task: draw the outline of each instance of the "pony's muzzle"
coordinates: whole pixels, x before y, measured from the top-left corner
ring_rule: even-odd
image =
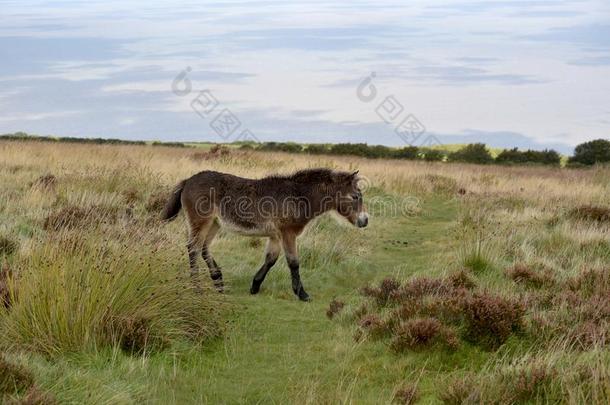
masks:
[[[360,213],[358,216],[356,223],[357,227],[362,228],[367,226],[369,218],[367,213]]]

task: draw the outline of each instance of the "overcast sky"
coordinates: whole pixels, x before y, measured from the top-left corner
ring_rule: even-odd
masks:
[[[392,145],[423,142],[431,134],[444,143],[482,141],[495,146],[554,147],[568,153],[573,145],[589,139],[610,137],[610,4],[607,0],[535,1],[285,1],[47,1],[18,1],[0,1],[0,133],[22,130],[36,134],[154,140],[229,141],[243,137],[304,142],[362,142]],[[397,134],[396,128],[414,120],[421,136]],[[359,84],[373,73],[372,83]]]

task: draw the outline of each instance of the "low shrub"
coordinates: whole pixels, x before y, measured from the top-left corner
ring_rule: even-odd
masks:
[[[26,393],[23,397],[16,399],[10,399],[6,401],[6,405],[54,405],[58,403],[54,396],[48,392],[42,391],[38,387],[34,385],[28,389]]]
[[[521,304],[516,300],[493,295],[485,292],[479,293],[475,292],[465,298],[463,305],[463,312],[465,316],[466,330],[465,337],[472,342],[476,343],[488,348],[495,349],[505,342],[512,333],[521,331],[524,325],[524,318],[525,310]]]
[[[390,346],[394,351],[399,352],[429,347],[435,344],[442,344],[451,349],[456,349],[459,344],[458,339],[454,331],[444,325],[436,318],[429,317],[421,318],[411,319],[399,326],[394,332],[394,336],[391,342]]]
[[[366,296],[374,298],[378,306],[385,306],[388,302],[392,296],[392,294],[398,291],[400,287],[400,282],[393,278],[387,278],[382,280],[379,287],[371,287],[369,286],[362,288],[361,293]]]
[[[610,224],[610,208],[598,206],[590,205],[585,205],[574,208],[568,212],[568,217],[576,220],[601,223],[606,223]]]
[[[554,279],[549,269],[535,270],[531,267],[524,264],[515,264],[515,265],[505,270],[506,276],[518,283],[534,288],[541,288],[544,286],[549,286],[554,283]]]
[[[149,213],[156,214],[160,214],[164,208],[166,204],[169,199],[169,193],[165,191],[160,191],[154,193],[150,195],[145,204],[145,208]]]
[[[13,301],[13,297],[16,295],[14,290],[11,293],[11,288],[10,283],[13,275],[8,263],[4,263],[0,270],[0,307],[9,308],[11,307]]]
[[[523,304],[515,299],[497,296],[484,291],[477,291],[473,280],[463,271],[444,278],[435,279],[426,277],[412,278],[402,285],[397,280],[389,279],[383,280],[378,287],[366,287],[363,291],[364,295],[373,299],[378,310],[382,310],[385,315],[369,313],[360,318],[360,326],[362,330],[378,338],[388,335],[392,336],[391,347],[397,352],[434,346],[437,342],[450,349],[456,349],[459,345],[458,331],[463,338],[484,348],[494,350],[504,343],[511,334],[523,331],[525,324],[524,318],[525,312]],[[383,310],[387,306],[392,307],[390,311]]]
[[[48,231],[58,231],[62,229],[67,229],[84,228],[98,225],[102,223],[114,223],[118,217],[118,209],[115,207],[101,205],[81,207],[72,205],[63,207],[49,214],[45,219],[43,224],[43,228]]]

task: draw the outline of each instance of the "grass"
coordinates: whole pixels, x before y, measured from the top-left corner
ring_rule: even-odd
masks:
[[[10,367],[29,376],[28,385],[4,394],[4,401],[44,398],[61,403],[440,403],[499,403],[522,402],[607,403],[610,396],[608,329],[610,315],[602,299],[609,292],[610,230],[604,211],[610,196],[609,172],[538,168],[494,167],[263,153],[237,150],[221,153],[183,149],[14,142],[0,144],[0,233],[4,246],[0,259],[12,276],[1,281],[10,289],[11,309],[0,308],[0,350]],[[211,249],[225,272],[226,295],[215,294],[205,276],[201,281],[206,294],[197,295],[188,281],[184,219],[163,225],[155,219],[165,192],[180,180],[202,169],[214,169],[251,177],[315,166],[360,170],[372,186],[365,195],[371,210],[371,225],[362,231],[325,216],[314,223],[299,240],[303,281],[314,301],[306,304],[296,301],[291,291],[288,267],[281,259],[271,272],[257,297],[248,293],[252,276],[263,258],[263,242],[221,232]],[[449,292],[464,291],[456,318],[445,310]],[[390,331],[385,326],[393,312],[405,306],[405,314]],[[387,203],[409,201],[409,209],[397,216]],[[391,301],[397,296],[419,302],[418,310]],[[370,297],[360,295],[367,285]]]

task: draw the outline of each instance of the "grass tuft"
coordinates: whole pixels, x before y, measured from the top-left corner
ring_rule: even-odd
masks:
[[[16,264],[19,275],[19,297],[3,320],[4,334],[0,338],[3,344],[50,354],[94,349],[99,346],[119,346],[130,352],[141,353],[165,347],[165,343],[188,339],[196,342],[220,334],[222,322],[220,316],[223,297],[206,289],[204,295],[197,292],[189,277],[166,268],[169,261],[176,260],[154,251],[135,251],[125,242],[138,237],[128,234],[123,241],[107,246],[95,246],[95,238],[80,240],[83,249],[62,250],[49,240],[44,247],[32,251],[31,255]]]

